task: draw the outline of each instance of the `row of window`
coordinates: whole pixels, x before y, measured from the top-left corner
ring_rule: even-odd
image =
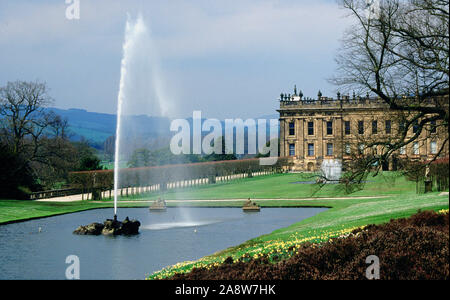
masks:
[[[314,156],[314,143],[308,143],[307,146],[307,155],[310,156]],[[326,148],[326,155],[328,156],[332,156],[333,154],[333,144],[331,143],[327,143]],[[295,144],[289,144],[289,156],[295,156]]]
[[[333,121],[326,121],[326,135],[333,135]],[[308,135],[314,135],[314,123],[314,121],[307,122],[307,129]],[[385,120],[385,134],[391,134],[392,128],[391,120]],[[344,131],[345,135],[349,135],[351,132],[351,126],[350,121],[344,121]],[[364,121],[359,120],[358,123],[358,134],[364,134],[365,129],[364,126]],[[373,119],[372,124],[372,134],[377,134],[379,130],[378,127],[378,121]],[[295,135],[295,123],[290,121],[289,126],[289,135]],[[432,133],[436,133],[436,122],[432,120],[430,132]],[[413,133],[417,132],[419,128],[419,124],[417,120],[413,124]],[[405,124],[400,122],[399,127],[401,132],[404,128]]]
[[[314,156],[314,143],[308,143],[307,146],[307,155],[310,156]],[[435,141],[431,141],[430,144],[430,153],[432,154],[436,154],[437,152],[437,142]],[[333,154],[333,144],[331,143],[327,143],[326,146],[326,155],[328,156],[332,156]],[[412,149],[412,154],[415,155],[419,155],[419,143],[414,141]],[[289,156],[295,156],[295,144],[289,144]],[[350,155],[351,153],[351,146],[348,142],[345,146],[344,151],[345,149],[345,154]],[[405,155],[406,153],[406,149],[404,145],[399,151],[401,155]],[[358,147],[358,150],[361,154],[365,146],[361,143]]]
[[[414,155],[418,155],[420,154],[419,147],[419,143],[414,141],[412,149],[412,154]],[[435,141],[431,141],[430,144],[430,153],[432,154],[436,154],[437,152],[437,142]],[[404,146],[400,148],[400,154],[402,155],[406,155],[406,147]]]
[[[314,143],[309,143],[308,146],[308,156],[314,156]],[[295,144],[289,144],[289,156],[295,156]],[[333,144],[329,143],[327,145],[327,151],[327,155],[333,155]],[[332,153],[330,154],[328,154],[328,153]]]

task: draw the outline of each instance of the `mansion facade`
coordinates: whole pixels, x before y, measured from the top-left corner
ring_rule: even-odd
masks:
[[[302,99],[303,94],[298,95],[295,87],[293,96],[281,94],[279,113],[280,129],[280,157],[292,157],[293,162],[292,171],[314,171],[319,170],[323,159],[330,159],[351,160],[355,153],[359,151],[382,151],[383,144],[368,150],[365,145],[375,140],[386,140],[398,138],[398,133],[402,123],[394,112],[390,110],[387,104],[380,99],[343,96],[338,95],[338,99],[323,97],[319,91],[318,99]],[[383,167],[384,170],[396,170],[397,158],[402,159],[427,160],[433,158],[442,146],[444,134],[448,137],[448,132],[442,133],[437,125],[432,123],[429,127],[425,128],[417,139],[397,151]],[[416,124],[409,129],[405,140],[413,136],[416,132]],[[447,149],[444,154],[448,155]]]

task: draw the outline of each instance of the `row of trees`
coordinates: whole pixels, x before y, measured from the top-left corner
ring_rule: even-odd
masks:
[[[184,154],[176,155],[172,153],[169,147],[162,148],[157,150],[150,151],[149,149],[145,148],[140,148],[135,150],[132,154],[127,164],[130,168],[153,166],[157,166],[175,164],[182,164],[214,161],[235,160],[237,159],[236,155],[232,154],[226,154],[225,147],[225,142],[223,137],[222,139],[222,154],[214,153],[206,155],[188,154]]]
[[[192,180],[203,179],[209,179],[209,183],[214,183],[216,178],[220,176],[229,176],[237,174],[250,174],[254,172],[261,172],[265,171],[276,172],[281,172],[284,166],[289,166],[289,158],[278,158],[277,162],[272,165],[264,165],[260,163],[260,159],[250,159],[204,162],[200,163],[178,164],[149,167],[120,169],[119,176],[120,179],[118,188],[133,187],[145,187],[155,185],[160,185],[162,189],[169,183]],[[100,171],[74,172],[70,173],[70,181],[73,186],[86,191],[101,190],[109,190],[113,189],[114,181],[114,170],[102,170]]]
[[[67,121],[46,108],[53,103],[45,83],[17,81],[7,83],[6,86],[0,87],[0,197],[27,198],[29,192],[45,189],[51,189],[67,180],[69,171],[80,170],[91,170],[100,168],[99,161],[96,157],[94,152],[85,141],[73,142],[69,140],[70,135]]]

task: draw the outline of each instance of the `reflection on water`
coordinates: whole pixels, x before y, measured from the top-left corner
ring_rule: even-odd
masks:
[[[325,210],[324,208],[263,208],[260,213],[248,214],[237,208],[169,208],[163,213],[151,213],[147,208],[120,208],[118,212],[118,218],[123,219],[127,216],[137,219],[142,223],[140,234],[133,236],[83,236],[71,234],[76,227],[94,222],[99,222],[112,217],[113,209],[99,209],[5,225],[0,225],[0,279],[65,279],[65,271],[68,266],[65,261],[68,255],[78,255],[80,262],[80,279],[144,279],[145,276],[170,265],[189,260],[195,260],[218,251],[244,242],[250,239],[290,225]]]

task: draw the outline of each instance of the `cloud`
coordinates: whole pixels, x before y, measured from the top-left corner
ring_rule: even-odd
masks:
[[[273,0],[257,1],[239,1],[238,6],[235,2],[216,0],[211,5],[211,1],[147,1],[142,5],[136,1],[124,2],[115,0],[98,0],[94,1],[80,0],[81,8],[80,20],[70,21],[65,18],[66,5],[63,0],[42,2],[25,2],[17,1],[16,5],[0,7],[3,11],[0,23],[0,43],[32,45],[54,41],[66,42],[88,40],[92,43],[92,37],[98,38],[107,36],[118,38],[123,35],[123,27],[127,12],[135,13],[142,10],[146,21],[150,23],[154,38],[164,56],[168,58],[175,57],[201,56],[216,54],[241,54],[250,52],[273,51],[293,52],[300,51],[317,51],[317,48],[326,47],[336,39],[346,25],[336,4],[322,1],[277,1]]]
[[[81,8],[79,20],[70,21],[65,18],[66,5],[64,0],[45,0],[39,1],[18,0],[14,1],[0,1],[0,64],[4,71],[0,75],[0,84],[8,80],[30,80],[39,79],[48,82],[60,107],[79,107],[94,111],[115,112],[120,72],[120,65],[127,13],[134,18],[141,12],[148,27],[160,60],[161,74],[158,78],[164,85],[165,97],[178,100],[181,115],[191,115],[193,109],[200,109],[214,117],[224,115],[231,116],[237,111],[244,114],[272,114],[277,105],[275,98],[295,83],[309,96],[315,96],[319,88],[325,93],[324,78],[331,75],[334,53],[344,30],[349,24],[334,1],[300,0],[192,0],[148,1],[128,0],[80,0]]]
[[[184,6],[180,9],[174,9],[172,14],[165,16],[165,22],[156,24],[153,28],[169,24],[172,30],[163,36],[157,36],[157,42],[166,57],[176,57],[233,54],[257,53],[273,51],[287,53],[311,51],[316,52],[335,43],[336,39],[347,25],[343,20],[336,4],[317,1],[309,1],[287,2],[283,5],[277,4],[281,1],[246,1],[236,9],[222,14],[213,13],[205,7],[196,7]],[[226,11],[226,3],[219,1],[224,6],[222,11]]]

